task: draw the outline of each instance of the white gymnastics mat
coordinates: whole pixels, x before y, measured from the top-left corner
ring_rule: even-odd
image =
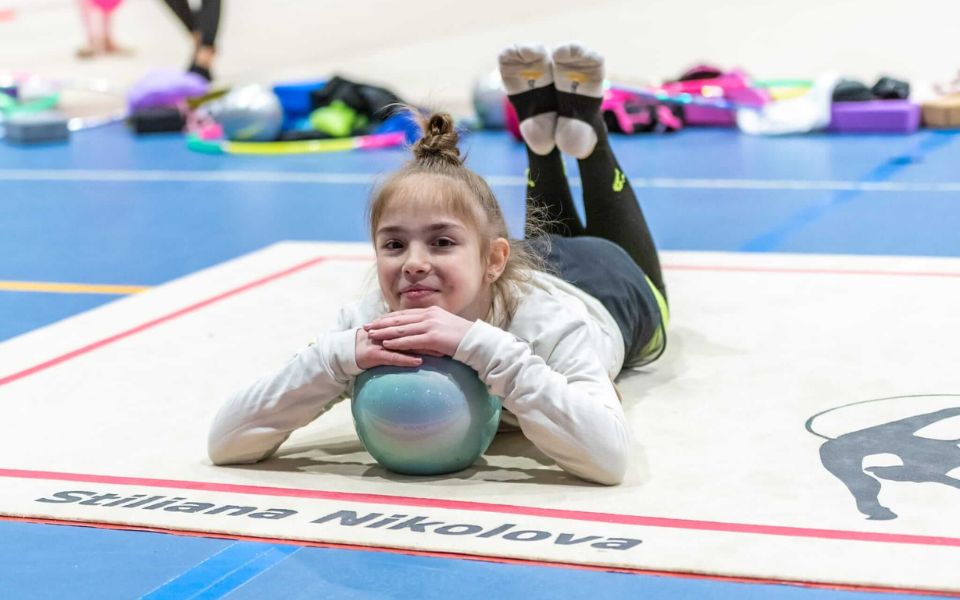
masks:
[[[333,323],[338,306],[360,295],[373,282],[371,252],[366,244],[281,243],[0,344],[0,514],[13,517],[602,567],[869,588],[960,592],[960,389],[955,358],[960,355],[960,259],[709,253],[663,253],[673,315],[668,347],[662,360],[618,380],[636,441],[627,481],[616,487],[593,486],[565,474],[517,433],[501,434],[474,468],[449,476],[418,479],[382,470],[360,446],[345,402],[289,439],[273,459],[248,467],[212,467],[205,455],[206,432],[214,413],[232,391],[280,365]]]

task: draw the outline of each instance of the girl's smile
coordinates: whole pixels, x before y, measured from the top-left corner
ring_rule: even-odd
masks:
[[[410,300],[421,300],[429,296],[438,292],[439,291],[429,287],[419,285],[413,285],[400,290],[400,295]]]

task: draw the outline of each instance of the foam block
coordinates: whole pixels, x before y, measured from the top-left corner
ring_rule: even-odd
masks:
[[[960,128],[960,94],[954,94],[939,98],[926,102],[922,106],[922,112],[923,122],[925,126],[933,128]]]
[[[182,131],[186,124],[184,115],[179,109],[172,107],[151,107],[136,109],[129,117],[129,124],[136,134],[178,132]]]
[[[878,100],[876,101],[842,102],[833,103],[831,109],[831,120],[828,130],[836,132],[881,133],[911,133],[917,130],[920,124],[920,106],[907,100]]]
[[[68,141],[70,132],[67,118],[54,110],[34,113],[16,113],[10,116],[6,124],[6,142],[13,144],[25,144],[63,142]]]

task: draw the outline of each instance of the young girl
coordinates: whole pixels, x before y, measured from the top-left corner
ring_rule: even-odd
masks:
[[[209,439],[209,455],[215,464],[258,462],[270,456],[294,429],[305,426],[350,392],[353,380],[362,371],[378,365],[418,366],[422,355],[450,356],[472,367],[503,403],[503,422],[519,427],[528,439],[569,473],[590,481],[613,485],[622,481],[630,455],[629,433],[613,379],[623,366],[655,359],[663,349],[667,308],[657,252],[636,199],[611,151],[600,111],[604,59],[577,44],[556,48],[551,59],[541,46],[514,46],[501,53],[500,64],[505,86],[519,115],[529,158],[527,213],[546,216],[546,232],[528,224],[526,242],[510,242],[502,213],[486,181],[462,165],[452,121],[448,115],[433,115],[426,124],[423,138],[413,148],[415,159],[391,176],[375,194],[371,204],[371,232],[375,246],[379,289],[361,301],[342,308],[336,330],[325,335],[279,370],[232,397],[217,415]],[[584,191],[586,226],[579,222],[565,176],[560,150],[577,157]],[[534,268],[538,254],[555,275]]]

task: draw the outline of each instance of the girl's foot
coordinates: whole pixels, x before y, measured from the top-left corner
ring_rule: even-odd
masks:
[[[99,52],[95,47],[91,45],[87,45],[79,48],[75,52],[75,56],[79,59],[91,59],[95,57]]]
[[[112,55],[123,56],[132,56],[135,52],[130,48],[117,45],[113,40],[107,40],[104,45],[104,53]]]
[[[581,160],[591,154],[598,141],[597,128],[604,127],[600,110],[603,95],[604,57],[574,41],[554,49],[553,53],[554,75],[557,92],[557,104],[558,116],[555,137],[557,145],[561,151]]]
[[[188,68],[188,72],[192,72],[204,77],[207,81],[211,81],[213,76],[211,70],[215,56],[215,51],[212,47],[200,45],[197,49],[194,55],[192,63]]]
[[[538,44],[517,43],[506,48],[499,54],[499,68],[507,94],[517,112],[522,136],[529,148],[535,153],[541,155],[548,155],[555,146],[554,135],[557,118],[557,102],[555,93],[553,69],[545,48]]]

